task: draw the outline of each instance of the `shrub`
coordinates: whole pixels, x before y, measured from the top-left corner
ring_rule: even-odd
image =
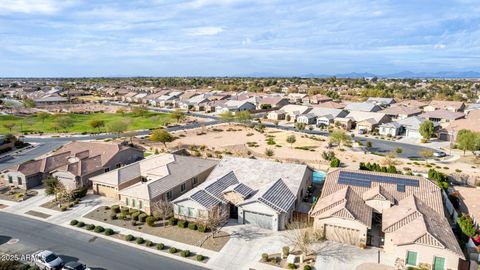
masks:
[[[126,217],[129,213],[129,212],[128,208],[122,208],[120,211],[122,215],[123,213]]]
[[[111,208],[112,213],[120,213],[120,209],[119,205],[113,205]]]
[[[153,242],[149,240],[145,242],[145,246],[150,247],[154,246],[153,245]]]
[[[100,233],[104,232],[106,230],[101,226],[96,226],[94,230],[95,232]]]
[[[155,219],[154,217],[150,216],[146,218],[146,221],[147,225],[152,226],[154,225]]]
[[[189,223],[188,226],[189,229],[193,230],[197,230],[197,225],[194,223]]]
[[[70,223],[70,225],[74,226],[78,224],[78,221],[76,220],[72,220]]]
[[[173,226],[177,224],[178,220],[176,219],[177,218],[171,217],[168,222],[169,225]]]
[[[112,229],[108,228],[106,229],[105,230],[105,235],[109,236],[114,234],[114,231]]]
[[[79,224],[75,225],[78,227],[84,227],[85,225],[85,223],[81,221],[77,223]]]
[[[169,253],[173,253],[172,254],[177,252],[177,249],[174,247],[170,247],[169,249]]]
[[[198,231],[204,233],[205,233],[207,228],[206,227],[206,226],[202,224],[198,224],[197,227]]]
[[[288,246],[284,246],[283,248],[282,246],[282,250],[283,256],[288,256],[289,254],[289,247]]]
[[[60,210],[63,212],[67,210],[69,208],[65,205],[64,205],[62,206],[61,206]]]
[[[135,213],[140,213],[140,211],[136,209],[132,208],[129,208],[128,211],[129,214],[131,215]]]
[[[135,238],[133,235],[129,234],[125,236],[125,240],[128,241],[133,241]]]
[[[298,267],[293,263],[289,263],[288,266],[289,269],[295,269]]]
[[[111,213],[110,215],[110,219],[113,220],[117,219],[117,214],[115,213]]]
[[[146,218],[147,218],[147,214],[143,213],[141,213],[138,217],[139,222],[145,222]]]
[[[88,188],[86,187],[82,187],[78,188],[72,191],[72,196],[74,199],[81,198],[85,197],[88,191]]]
[[[178,223],[178,227],[182,228],[186,228],[188,226],[188,222],[185,220],[179,220]]]
[[[118,219],[123,220],[127,219],[126,218],[126,215],[124,213],[120,213],[119,215],[118,213]]]
[[[303,269],[306,270],[312,270],[312,267],[309,265],[305,265]]]
[[[164,248],[164,244],[163,243],[159,243],[156,245],[156,249],[159,250],[163,250]]]
[[[91,224],[87,224],[89,225],[86,225],[86,229],[91,231],[92,230],[95,228],[95,225]]]
[[[335,168],[340,166],[340,160],[337,158],[333,158],[330,163],[330,167],[331,167]]]
[[[264,262],[268,262],[269,260],[269,255],[266,253],[262,253],[262,261]]]
[[[139,219],[140,212],[135,212],[131,214],[131,219],[136,221],[140,220]]]
[[[196,260],[199,261],[203,261],[204,260],[204,256],[199,254],[196,256]]]
[[[136,239],[136,243],[138,244],[142,244],[146,241],[141,237],[139,237]]]
[[[186,257],[190,256],[190,251],[188,250],[184,250],[180,252],[180,254],[182,257]]]

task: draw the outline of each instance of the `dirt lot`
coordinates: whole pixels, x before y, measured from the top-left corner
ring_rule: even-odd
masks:
[[[33,190],[26,191],[22,189],[16,188],[11,189],[8,187],[0,187],[0,199],[11,201],[15,201],[16,202],[25,200],[38,194],[36,191],[31,191]]]
[[[99,207],[94,210],[83,217],[91,219],[134,230],[144,233],[149,234],[195,246],[198,246],[198,243],[208,235],[208,233],[203,233],[185,228],[180,228],[176,226],[168,226],[164,227],[161,221],[156,222],[152,227],[138,222],[136,226],[133,227],[130,220],[112,220],[109,218],[111,211],[107,210],[103,207]],[[228,234],[224,232],[216,233],[215,239],[209,238],[205,241],[201,247],[215,251],[220,251],[230,238]]]

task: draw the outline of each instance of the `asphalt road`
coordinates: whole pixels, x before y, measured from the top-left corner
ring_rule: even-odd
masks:
[[[94,270],[137,270],[156,269],[165,270],[208,269],[191,264],[179,261],[135,248],[126,246],[118,243],[84,233],[75,231],[56,225],[7,213],[0,212],[0,251],[9,254],[30,254],[41,249],[47,249],[53,251],[63,258],[65,262],[70,261],[79,261],[86,264]],[[12,244],[6,243],[13,239],[19,239],[18,243]]]

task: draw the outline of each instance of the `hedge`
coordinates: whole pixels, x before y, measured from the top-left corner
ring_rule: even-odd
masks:
[[[189,223],[188,226],[189,229],[193,230],[197,230],[197,225],[194,223]]]
[[[176,218],[172,217],[171,217],[168,222],[169,224],[169,225],[173,226],[177,224],[178,220]]]
[[[136,243],[138,244],[142,244],[146,241],[141,237],[139,237],[136,239]]]
[[[72,191],[72,197],[75,199],[77,199],[85,197],[88,191],[88,188],[86,187],[82,187],[78,188]]]
[[[141,222],[145,222],[146,218],[147,218],[147,214],[143,213],[138,216],[138,220]]]
[[[76,226],[79,227],[84,227],[85,225],[85,223],[81,221],[79,222],[78,222]]]
[[[140,212],[139,214],[139,212],[135,212],[132,214],[131,215],[132,220],[138,221],[139,219]]]
[[[199,261],[203,261],[204,260],[204,256],[199,254],[196,256],[196,260]]]
[[[101,233],[105,231],[105,229],[101,226],[96,226],[94,230],[94,232]]]
[[[159,243],[156,245],[156,249],[159,250],[163,250],[165,246],[164,245],[163,243]]]
[[[170,247],[172,248],[169,248],[169,253],[176,253],[177,251],[178,250],[174,247]]]
[[[145,242],[145,246],[150,247],[154,245],[152,241],[149,240]]]
[[[186,228],[188,226],[188,222],[185,220],[179,220],[178,223],[178,227],[182,228]]]
[[[182,257],[186,257],[190,256],[190,251],[188,250],[184,250],[180,252],[180,254]]]
[[[114,213],[120,213],[120,209],[119,205],[114,205],[111,207],[111,211]]]
[[[207,229],[205,225],[201,224],[199,224],[197,225],[198,231],[203,233],[206,232]]]
[[[106,229],[105,230],[105,235],[109,236],[114,234],[114,231],[112,229],[108,228]]]
[[[309,265],[305,265],[303,269],[306,270],[312,270],[312,267]]]
[[[146,221],[147,225],[152,226],[154,225],[155,219],[154,217],[150,216],[146,218]]]
[[[130,234],[128,235],[126,235],[125,238],[126,241],[132,241],[136,238],[132,235]]]
[[[74,226],[78,224],[79,222],[76,220],[72,220],[70,223],[70,225]]]
[[[93,230],[95,227],[96,226],[92,224],[88,224],[87,226],[86,224],[86,229],[89,230]]]

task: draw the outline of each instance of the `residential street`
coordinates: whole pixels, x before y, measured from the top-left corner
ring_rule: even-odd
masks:
[[[186,269],[207,269],[179,261],[123,245],[84,233],[70,230],[60,226],[24,217],[3,212],[0,212],[0,251],[10,254],[22,254],[31,253],[40,249],[47,249],[55,252],[67,261],[79,261],[85,263],[94,270],[106,269],[111,270],[158,269],[166,270],[173,269],[177,270]],[[6,243],[12,239],[19,239],[18,243],[10,244]]]

